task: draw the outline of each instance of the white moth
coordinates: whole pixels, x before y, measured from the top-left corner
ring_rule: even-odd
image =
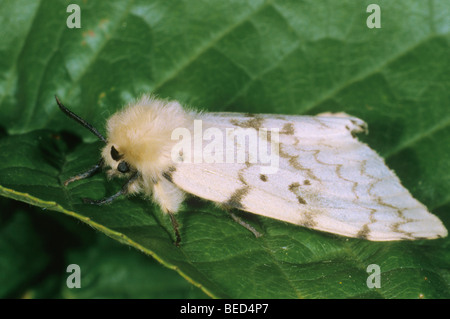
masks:
[[[366,124],[362,120],[342,113],[310,116],[257,115],[238,113],[204,113],[185,109],[177,101],[165,101],[144,95],[140,100],[129,105],[109,118],[107,122],[107,138],[103,137],[98,131],[66,108],[57,100],[58,104],[63,111],[96,134],[106,144],[102,151],[102,160],[86,172],[70,178],[65,184],[91,176],[105,165],[110,167],[107,175],[127,177],[128,181],[117,194],[102,200],[84,200],[93,204],[107,204],[120,195],[142,193],[153,199],[172,219],[178,243],[180,239],[174,214],[178,211],[187,193],[215,202],[228,209],[233,208],[318,230],[346,236],[378,241],[430,239],[448,236],[443,223],[405,189],[396,175],[385,164],[382,158],[366,144],[359,142],[354,134],[366,131]]]

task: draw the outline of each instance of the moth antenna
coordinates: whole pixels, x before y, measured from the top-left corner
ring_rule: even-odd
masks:
[[[86,121],[71,111],[62,104],[56,95],[55,94],[55,98],[57,103],[59,107],[66,115],[74,120],[89,130],[101,140],[106,144],[107,142],[106,138],[95,128],[90,124]]]

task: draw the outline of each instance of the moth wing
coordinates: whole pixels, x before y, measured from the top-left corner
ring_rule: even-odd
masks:
[[[264,173],[268,165],[260,163],[179,163],[171,176],[173,183],[187,192],[223,205],[314,229],[351,237],[357,237],[377,241],[444,237],[448,234],[446,229],[438,218],[432,214],[403,187],[397,177],[385,164],[382,158],[367,145],[358,141],[351,133],[363,131],[364,121],[351,117],[316,117],[302,116],[276,119],[257,115],[253,117],[234,114],[228,117],[207,115],[209,125],[221,128],[230,127],[248,128],[256,130],[263,127],[280,129],[279,157],[278,170],[273,174]],[[283,142],[283,137],[290,142]]]
[[[203,114],[202,120],[207,126],[212,126],[224,129],[229,128],[259,129],[278,130],[280,137],[280,143],[287,144],[297,144],[301,138],[307,142],[309,138],[313,143],[317,139],[324,139],[331,138],[338,139],[342,137],[348,136],[349,133],[353,134],[367,132],[367,124],[362,120],[344,113],[326,113],[316,116],[284,115],[264,114],[250,114],[226,112],[215,112]]]

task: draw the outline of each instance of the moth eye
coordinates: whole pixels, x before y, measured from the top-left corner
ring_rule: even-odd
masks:
[[[122,173],[126,173],[129,172],[130,169],[128,163],[124,161],[121,161],[118,165],[117,167],[118,171]]]
[[[112,146],[111,149],[110,153],[113,160],[117,161],[121,159],[123,156],[124,155],[120,155],[118,151],[116,150],[114,146]]]

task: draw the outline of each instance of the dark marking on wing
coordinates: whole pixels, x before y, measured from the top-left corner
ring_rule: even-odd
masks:
[[[229,199],[222,204],[224,207],[228,209],[235,208],[239,209],[244,210],[245,208],[242,203],[243,198],[248,194],[250,188],[249,186],[245,186],[243,187],[238,189],[231,195]]]
[[[248,185],[243,175],[243,173],[242,169],[241,169],[238,174],[238,178],[239,180],[242,184],[247,186]]]
[[[304,171],[308,176],[310,179],[319,180],[321,180],[320,179],[316,177],[311,169],[303,167],[299,162],[298,159],[301,155],[291,155],[283,150],[281,143],[279,146],[279,155],[280,157],[288,159],[289,163],[290,166],[298,170]]]
[[[272,131],[270,130],[267,131],[266,140],[268,142],[272,142],[272,137],[271,135]]]
[[[367,224],[365,224],[362,228],[356,235],[357,238],[363,239],[367,239],[370,232],[370,230]]]
[[[313,214],[309,212],[305,212],[304,215],[304,219],[301,223],[302,226],[309,228],[313,228],[318,225],[316,221],[314,221]]]
[[[297,182],[295,182],[289,185],[289,190],[295,195],[297,199],[300,204],[306,205],[307,203],[303,197],[299,194],[299,190],[300,184]]]
[[[268,179],[266,175],[262,174],[260,174],[260,178],[263,182],[267,182]]]
[[[162,176],[168,180],[169,182],[173,183],[172,175],[176,170],[177,169],[173,166],[172,166],[168,168],[168,170],[162,173]]]
[[[411,232],[407,232],[400,229],[398,228],[401,226],[407,223],[413,221],[410,219],[404,218],[406,219],[402,222],[399,222],[392,225],[391,225],[390,229],[394,232],[403,234],[404,236],[403,235],[402,239],[410,239],[414,238],[413,234]]]
[[[294,128],[292,123],[287,123],[285,124],[284,124],[280,133],[283,134],[289,135],[293,135],[295,132]]]
[[[239,127],[244,128],[252,128],[258,130],[261,126],[264,121],[264,119],[263,118],[253,117],[249,119],[244,121],[240,121],[235,119],[231,119],[230,122],[232,124]]]
[[[359,123],[358,121],[351,119],[350,118],[351,123],[358,127],[359,130],[353,130],[352,132],[352,136],[354,133],[358,133],[365,132],[363,133],[368,134],[368,127],[367,123],[363,122],[364,123]]]
[[[305,181],[304,179],[303,185],[307,185],[307,186],[311,185],[311,182],[310,181],[306,179]]]

